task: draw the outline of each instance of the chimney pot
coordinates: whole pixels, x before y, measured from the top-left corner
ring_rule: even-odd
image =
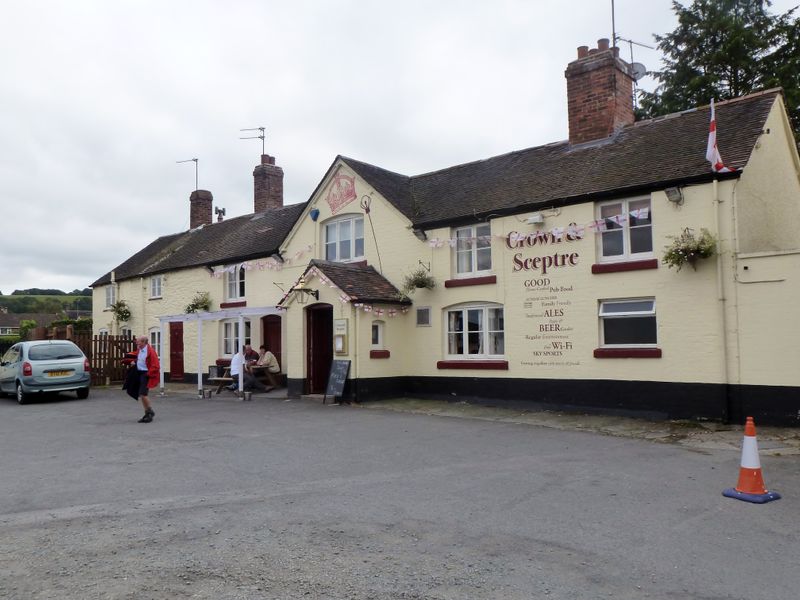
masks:
[[[272,156],[266,154],[262,154],[261,157],[261,164],[264,165],[269,164],[274,165],[275,163],[275,158]]]
[[[588,46],[579,46],[577,49],[578,54],[578,58],[584,58],[588,56],[589,50]]]
[[[609,48],[609,39],[607,38],[602,38],[598,40],[598,50],[603,51],[608,50]]]

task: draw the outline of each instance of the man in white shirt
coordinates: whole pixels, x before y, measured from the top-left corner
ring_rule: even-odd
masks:
[[[228,390],[234,391],[238,390],[240,374],[242,372],[244,364],[244,359],[243,350],[238,352],[232,357],[230,367],[230,375],[234,380],[232,384],[227,387]]]

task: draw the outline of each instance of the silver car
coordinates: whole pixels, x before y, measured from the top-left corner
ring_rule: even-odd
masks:
[[[75,391],[79,399],[86,399],[89,394],[91,379],[90,363],[79,347],[70,341],[62,340],[22,341],[9,348],[0,361],[0,395],[14,394],[19,404],[25,404],[34,394]]]

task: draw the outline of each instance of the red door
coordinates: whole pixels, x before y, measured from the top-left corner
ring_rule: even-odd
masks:
[[[281,332],[281,317],[276,315],[269,315],[262,318],[262,340],[267,349],[274,354],[283,372],[284,368],[282,357]]]
[[[306,309],[307,329],[307,386],[309,394],[323,394],[326,390],[328,378],[333,357],[333,309],[331,305],[323,304],[317,304]]]
[[[170,352],[169,362],[170,366],[170,381],[176,382],[184,380],[184,358],[183,335],[183,322],[169,322]]]

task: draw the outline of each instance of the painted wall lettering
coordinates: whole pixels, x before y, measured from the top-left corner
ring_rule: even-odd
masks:
[[[579,254],[575,252],[567,254],[554,254],[550,256],[540,256],[528,258],[524,258],[522,253],[515,254],[512,260],[513,264],[512,271],[517,272],[523,270],[541,271],[542,274],[546,274],[549,269],[567,266],[576,266],[578,263]]]

